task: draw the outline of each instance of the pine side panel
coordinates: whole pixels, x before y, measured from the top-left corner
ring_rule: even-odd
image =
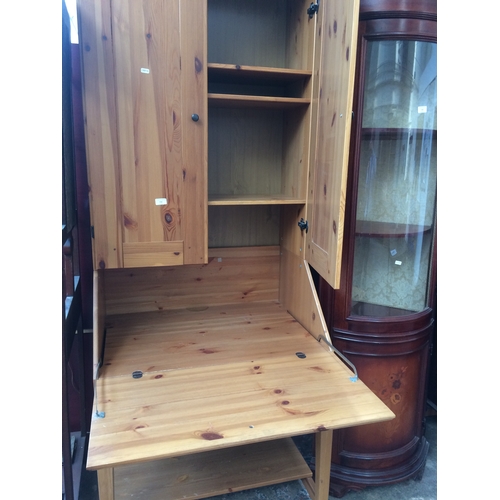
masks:
[[[322,2],[319,10],[316,47],[317,61],[314,73],[319,69],[319,81],[313,101],[318,122],[313,125],[312,154],[308,198],[307,216],[310,228],[307,237],[306,258],[326,281],[334,288],[339,288],[347,176],[347,169],[352,111],[359,0],[342,0],[337,2],[329,1]]]
[[[83,91],[85,122],[86,153],[88,169],[89,195],[94,233],[93,243],[94,269],[122,267],[121,245],[120,182],[118,141],[116,127],[115,78],[113,56],[113,43],[109,2],[98,0],[79,0],[78,5],[79,33],[81,50]]]

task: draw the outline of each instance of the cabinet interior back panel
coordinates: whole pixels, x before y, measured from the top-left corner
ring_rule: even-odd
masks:
[[[268,1],[264,0],[240,1],[208,0],[208,54],[209,62],[213,62],[240,65],[263,66],[280,68],[311,69],[310,57],[313,29],[308,29],[308,22],[307,8],[311,2],[283,0]]]
[[[304,173],[307,169],[308,147],[307,121],[309,114],[308,108],[301,108],[287,111],[262,109],[236,109],[211,107],[209,116],[208,153],[208,195],[281,195],[301,198],[305,198],[305,184]]]
[[[273,194],[281,192],[281,176],[283,133],[283,112],[274,110],[233,109],[223,108],[211,108],[209,118],[209,148],[208,152],[209,164],[209,181],[208,190],[209,194],[243,195],[252,194]]]
[[[231,247],[265,245],[279,245],[280,207],[275,205],[243,205],[241,206],[209,206],[208,214],[209,226],[208,233],[209,247]]]

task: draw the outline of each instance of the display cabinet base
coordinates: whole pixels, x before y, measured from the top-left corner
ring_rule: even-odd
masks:
[[[334,464],[331,465],[330,481],[330,495],[336,498],[342,498],[349,490],[358,491],[362,490],[369,486],[382,486],[400,482],[411,479],[421,480],[425,466],[429,448],[429,444],[425,437],[422,437],[415,453],[411,458],[404,463],[394,467],[390,468],[366,470],[344,467]]]

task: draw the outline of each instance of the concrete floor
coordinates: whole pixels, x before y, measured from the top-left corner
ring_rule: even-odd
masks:
[[[343,496],[344,500],[437,500],[437,416],[427,416],[426,437],[429,443],[429,451],[422,479],[418,482],[412,479],[386,486],[368,487],[361,491],[350,491]],[[311,500],[301,481],[294,481],[287,483],[213,497],[212,500]],[[79,500],[98,500],[96,472],[85,471],[82,477]],[[331,495],[330,500],[335,500]]]

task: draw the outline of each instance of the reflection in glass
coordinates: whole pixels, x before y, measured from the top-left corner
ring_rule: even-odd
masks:
[[[426,308],[435,214],[436,190],[437,108],[436,96],[437,74],[435,43],[414,41],[372,41],[367,44],[364,98],[360,153],[352,297],[352,313],[357,315],[388,316],[414,313]]]

